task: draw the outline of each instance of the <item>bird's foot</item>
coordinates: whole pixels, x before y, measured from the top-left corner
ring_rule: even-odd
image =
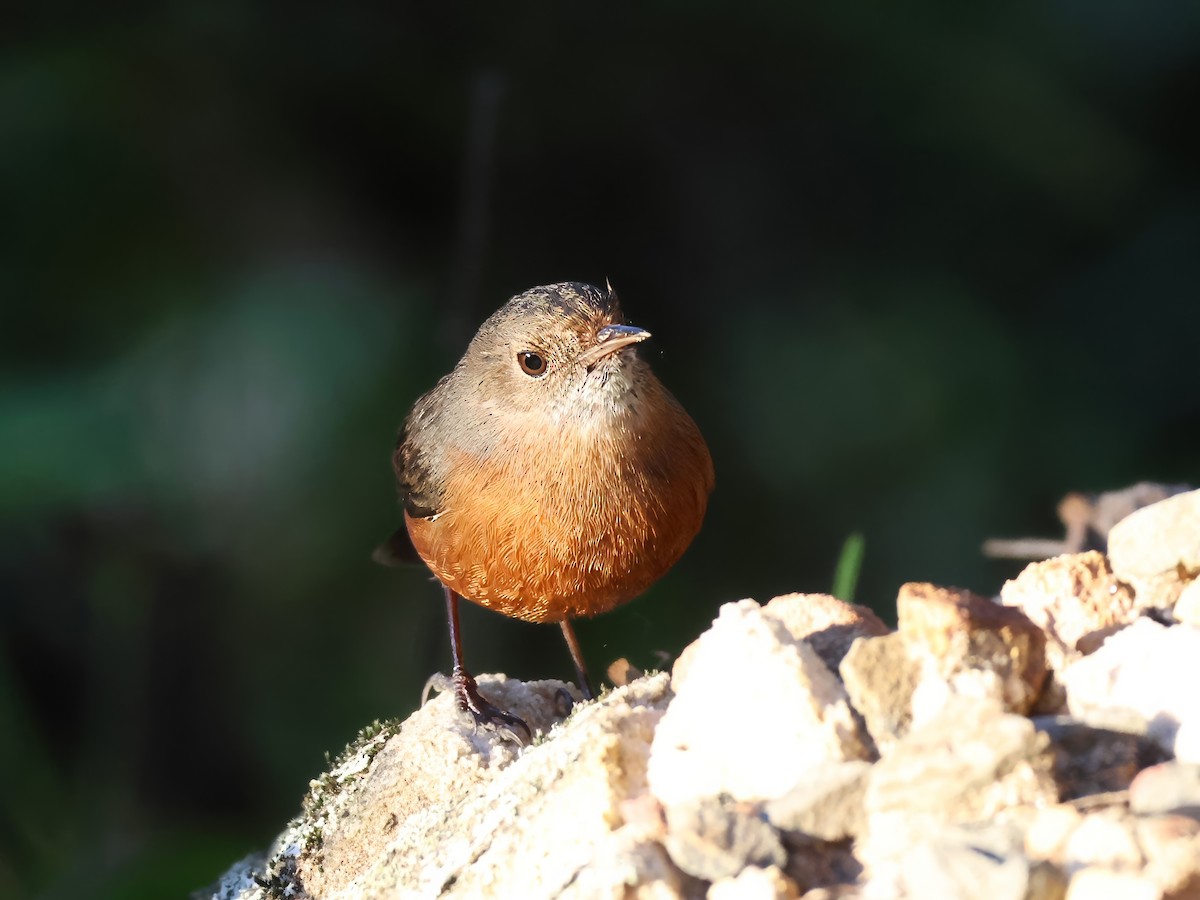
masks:
[[[456,703],[460,711],[468,713],[472,716],[475,725],[493,729],[500,735],[509,739],[522,746],[528,745],[532,739],[531,729],[522,719],[494,705],[481,695],[474,677],[464,669],[456,667],[453,672],[452,678]]]

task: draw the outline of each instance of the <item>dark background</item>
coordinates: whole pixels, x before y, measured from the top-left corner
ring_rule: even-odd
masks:
[[[449,665],[438,590],[423,572],[376,569],[368,553],[399,522],[388,463],[395,431],[413,400],[455,362],[478,323],[514,292],[557,280],[614,281],[630,320],[655,332],[644,352],[707,434],[719,477],[705,529],[684,561],[643,599],[578,629],[595,670],[622,655],[643,666],[660,664],[704,628],[725,600],[829,589],[842,541],[858,530],[867,544],[858,597],[893,617],[895,590],[905,580],[931,580],[993,593],[1018,567],[981,558],[985,537],[1057,533],[1054,504],[1066,490],[1115,488],[1140,479],[1200,482],[1197,352],[1200,266],[1200,7],[1189,3],[1023,2],[1001,4],[554,4],[534,13],[494,4],[258,4],[181,0],[157,6],[50,3],[8,19],[0,69],[0,896],[179,897],[273,838],[324,762],[372,718],[409,714],[427,675]],[[557,629],[516,624],[472,607],[463,612],[467,659],[475,669],[534,678],[571,675]]]

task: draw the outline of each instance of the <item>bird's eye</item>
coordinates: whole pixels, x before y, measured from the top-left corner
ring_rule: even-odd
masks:
[[[523,351],[517,354],[518,363],[523,372],[532,377],[538,377],[542,375],[546,372],[547,365],[544,357],[537,353],[532,351]]]

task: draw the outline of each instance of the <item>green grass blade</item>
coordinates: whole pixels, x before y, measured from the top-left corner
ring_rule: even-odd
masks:
[[[845,539],[835,570],[832,591],[834,596],[846,602],[853,602],[865,551],[865,540],[861,532],[853,532]]]

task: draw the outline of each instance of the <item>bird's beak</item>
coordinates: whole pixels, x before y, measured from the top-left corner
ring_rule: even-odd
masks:
[[[643,341],[651,336],[650,332],[634,326],[613,324],[599,329],[596,334],[597,344],[582,353],[578,359],[579,363],[590,369],[600,360],[636,343]]]

